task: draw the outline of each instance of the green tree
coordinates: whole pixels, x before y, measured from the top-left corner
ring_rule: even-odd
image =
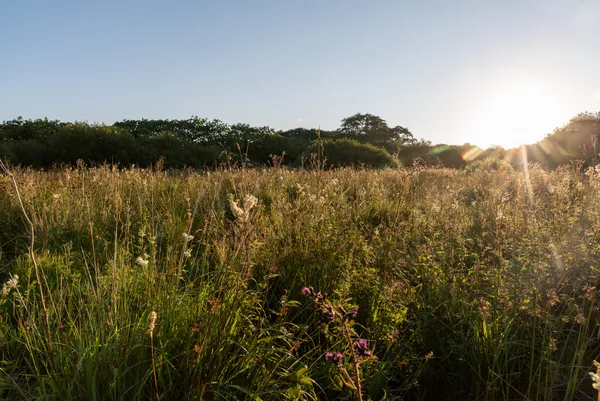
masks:
[[[394,152],[398,150],[401,145],[415,142],[413,135],[407,128],[399,126],[393,127],[389,127],[386,121],[380,117],[370,114],[362,114],[358,113],[342,120],[340,130],[342,136],[365,143],[370,143],[377,146],[382,147],[389,151]]]

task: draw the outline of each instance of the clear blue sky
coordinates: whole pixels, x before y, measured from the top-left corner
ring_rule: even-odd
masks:
[[[389,124],[406,126],[420,139],[456,144],[468,141],[484,146],[503,142],[497,128],[485,129],[500,115],[521,111],[517,120],[512,119],[503,129],[527,119],[522,109],[531,105],[538,121],[529,125],[533,130],[556,126],[578,112],[600,110],[600,51],[600,0],[406,1],[297,0],[197,1],[82,1],[3,0],[0,4],[0,119],[49,117],[59,119],[109,123],[126,118],[186,118],[192,115],[283,129],[306,127],[338,128],[340,119],[361,111],[382,116]],[[536,99],[552,100],[540,106]]]

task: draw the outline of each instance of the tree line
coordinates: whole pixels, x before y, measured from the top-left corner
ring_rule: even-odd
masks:
[[[371,167],[431,165],[459,168],[477,162],[503,161],[516,165],[522,164],[523,150],[506,150],[496,146],[485,150],[466,144],[458,146],[432,143],[414,138],[409,129],[401,126],[390,127],[384,119],[375,115],[359,113],[343,119],[339,128],[331,131],[318,129],[298,128],[285,131],[239,123],[230,125],[218,120],[211,120],[194,116],[188,119],[122,120],[111,125],[41,119],[27,120],[20,117],[0,123],[0,157],[10,163],[41,168],[76,163],[79,159],[89,164],[112,163],[123,166],[134,165],[145,167],[161,162],[166,168],[210,168],[225,165],[245,165],[250,166],[279,165],[315,167],[367,166]],[[538,143],[524,148],[528,161],[552,167],[582,159],[589,163],[593,162],[600,150],[597,141],[600,131],[600,113],[582,113]]]

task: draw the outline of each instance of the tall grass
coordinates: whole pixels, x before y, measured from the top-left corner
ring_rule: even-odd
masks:
[[[0,399],[109,400],[341,399],[570,400],[597,399],[588,372],[600,354],[598,298],[600,250],[600,177],[595,169],[564,168],[549,172],[531,165],[527,181],[523,173],[506,166],[498,170],[392,169],[385,170],[291,171],[283,169],[199,172],[81,167],[49,171],[13,170],[24,206],[23,211],[9,177],[0,176],[0,283],[6,283],[0,295]],[[299,293],[305,285],[325,294],[323,302],[336,310],[358,310],[353,320],[343,320],[345,331],[316,315],[312,304]],[[363,338],[373,356],[359,367],[353,340]],[[339,380],[339,372],[347,371],[351,380]],[[35,235],[32,243],[28,216]]]

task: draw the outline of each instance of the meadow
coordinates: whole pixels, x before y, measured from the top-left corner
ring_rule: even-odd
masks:
[[[16,168],[0,180],[0,398],[8,400],[318,400],[595,400],[598,395],[588,374],[594,370],[593,360],[600,359],[599,267],[600,257],[600,170],[575,164],[548,171],[532,164],[526,169],[480,163],[458,170],[438,168],[352,169],[302,171],[283,168],[163,171],[159,168],[74,167],[44,171]]]

